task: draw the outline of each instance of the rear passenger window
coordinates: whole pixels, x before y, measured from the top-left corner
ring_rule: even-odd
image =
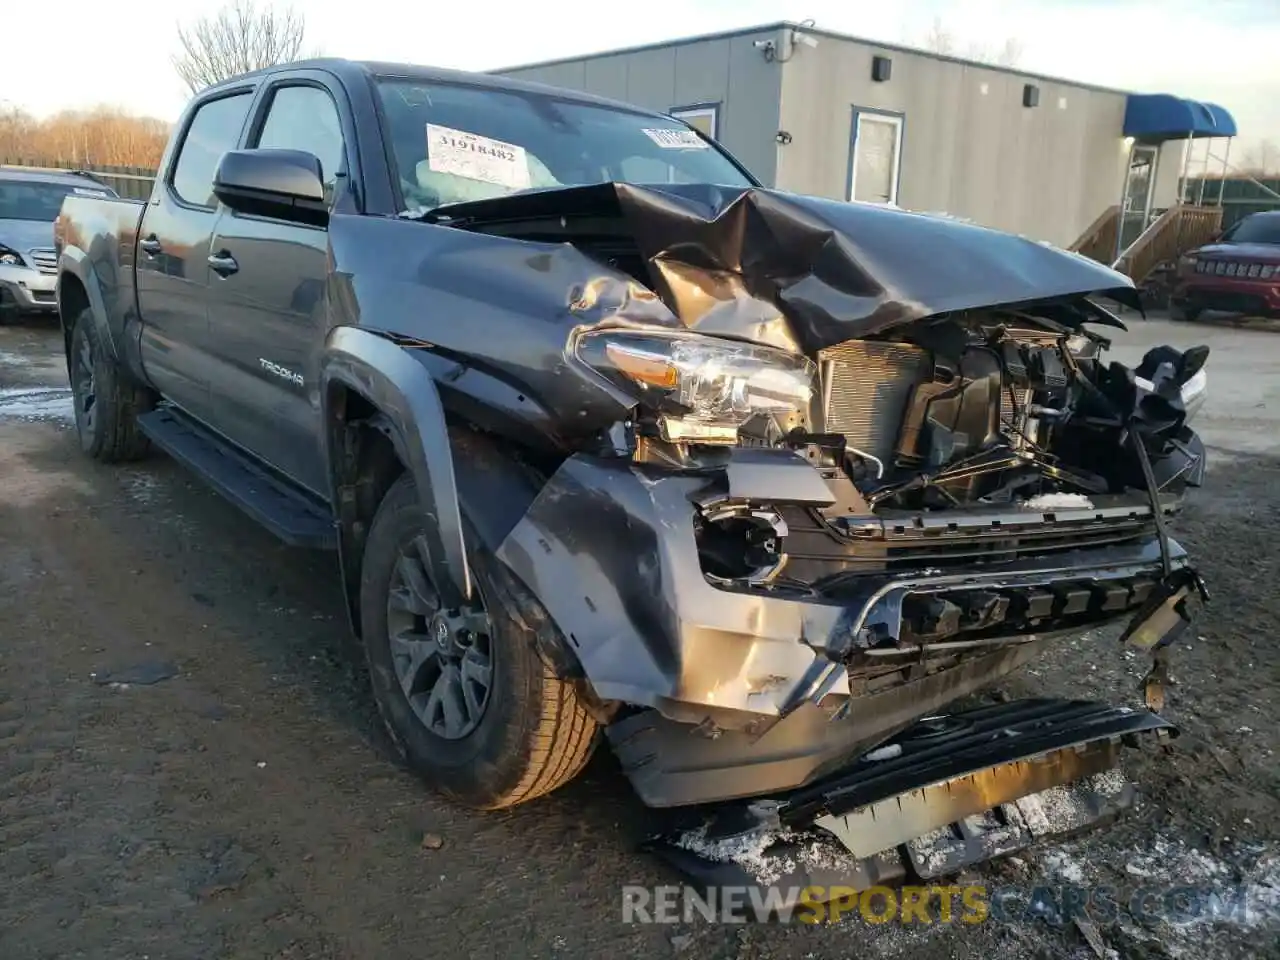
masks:
[[[279,87],[273,94],[268,112],[255,146],[261,148],[304,150],[320,159],[327,197],[331,198],[336,175],[343,167],[344,143],[339,113],[331,97],[325,90],[315,86],[294,85]]]
[[[213,208],[217,203],[212,191],[214,174],[223,154],[235,148],[253,95],[248,92],[208,101],[197,109],[182,144],[172,176],[172,188],[184,202]]]

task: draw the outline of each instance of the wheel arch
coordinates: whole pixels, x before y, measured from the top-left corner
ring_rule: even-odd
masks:
[[[56,291],[59,319],[64,345],[64,355],[69,362],[71,339],[76,321],[85,310],[89,309],[100,335],[99,339],[109,352],[113,360],[119,361],[117,345],[110,327],[105,303],[94,267],[85,254],[77,248],[69,247],[63,250],[59,258],[59,269]]]
[[[321,369],[320,385],[331,499],[338,522],[344,587],[354,630],[359,631],[358,588],[364,544],[373,515],[387,490],[406,471],[412,475],[431,531],[428,540],[432,576],[447,605],[460,607],[474,590],[468,564],[463,526],[492,554],[530,507],[545,480],[509,454],[496,439],[447,414],[433,377],[412,352],[371,331],[357,328],[338,328],[329,336]]]

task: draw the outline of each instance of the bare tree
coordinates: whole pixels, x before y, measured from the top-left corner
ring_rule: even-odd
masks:
[[[935,17],[929,30],[924,39],[923,45],[925,49],[943,55],[953,55],[955,48],[954,36],[945,28],[940,18]]]
[[[1246,150],[1237,168],[1239,172],[1261,177],[1280,175],[1280,148],[1271,140],[1265,139],[1256,143]]]
[[[259,7],[256,0],[235,0],[212,17],[202,17],[186,28],[178,26],[180,52],[172,58],[175,69],[193,94],[208,86],[237,75],[298,59],[305,41],[305,18],[291,8],[275,9],[269,6]]]
[[[946,56],[962,56],[968,59],[1008,67],[1016,66],[1021,57],[1022,47],[1020,41],[1013,37],[1007,38],[998,49],[982,43],[970,43],[960,52],[954,35],[943,23],[940,18],[935,17],[929,30],[923,39],[921,44],[926,50]]]
[[[170,131],[169,124],[157,119],[125,113],[117,108],[102,106],[87,110],[62,112],[43,119],[37,119],[16,107],[6,110],[0,102],[0,160],[79,166],[132,166],[153,167],[158,164]]]

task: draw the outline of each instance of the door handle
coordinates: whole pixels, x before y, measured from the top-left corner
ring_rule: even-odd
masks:
[[[216,273],[224,277],[230,276],[238,271],[238,264],[234,257],[226,251],[209,256],[207,261],[211,269]]]
[[[139,248],[147,255],[153,257],[161,253],[163,248],[161,243],[154,234],[139,241]]]

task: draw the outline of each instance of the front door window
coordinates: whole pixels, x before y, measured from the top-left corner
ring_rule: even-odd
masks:
[[[902,137],[902,117],[860,111],[856,115],[852,148],[853,154],[850,173],[849,200],[882,204],[896,204]]]

